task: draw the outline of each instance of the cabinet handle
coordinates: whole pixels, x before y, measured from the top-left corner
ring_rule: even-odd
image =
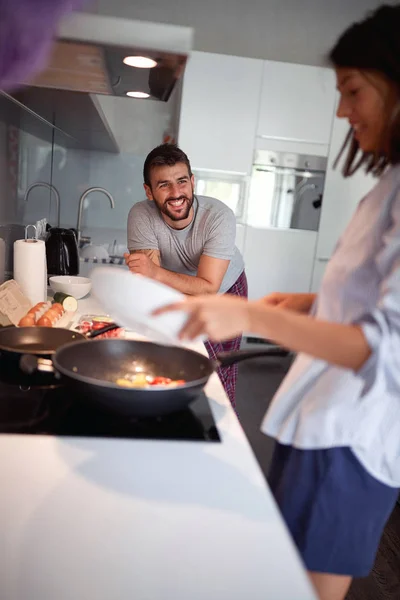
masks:
[[[330,259],[330,257],[318,257],[317,261],[318,260],[320,262],[328,262]]]

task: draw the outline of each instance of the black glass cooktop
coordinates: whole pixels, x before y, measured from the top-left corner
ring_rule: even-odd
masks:
[[[132,419],[102,412],[88,403],[85,399],[61,384],[55,382],[51,375],[44,375],[34,381],[29,377],[2,372],[0,367],[0,433],[38,434],[42,435],[145,439],[211,442],[221,442],[220,437],[206,395],[202,394],[186,410],[158,418]]]

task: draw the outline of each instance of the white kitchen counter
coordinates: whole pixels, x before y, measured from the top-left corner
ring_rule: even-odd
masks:
[[[99,439],[17,435],[0,435],[0,599],[5,600],[243,600],[316,600],[311,587],[248,442],[216,375],[209,380],[206,390],[223,443]],[[103,312],[90,298],[79,302],[79,313]]]

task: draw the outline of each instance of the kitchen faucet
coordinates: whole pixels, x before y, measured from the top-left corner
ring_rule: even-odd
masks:
[[[57,189],[54,185],[43,182],[37,182],[30,185],[27,189],[24,196],[24,201],[28,201],[29,193],[36,187],[43,187],[53,192],[56,200],[57,210],[57,227],[60,227],[60,197],[59,193]]]
[[[83,204],[88,195],[94,192],[100,192],[107,196],[110,202],[111,208],[115,208],[115,203],[113,198],[111,194],[105,189],[101,187],[91,187],[84,192],[81,197],[79,201],[78,217],[77,224],[77,236],[78,248],[81,240],[81,225],[83,209]]]

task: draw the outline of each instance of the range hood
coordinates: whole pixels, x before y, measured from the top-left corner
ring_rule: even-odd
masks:
[[[130,94],[148,99],[140,101],[168,101],[174,88],[182,77],[193,40],[193,30],[190,28],[81,13],[73,13],[61,23],[58,38],[54,46],[47,68],[10,98],[56,127],[66,135],[65,139],[78,147],[116,152],[118,149],[97,95],[124,96],[127,102],[132,101]],[[123,61],[128,57],[144,57],[153,61],[153,68],[139,68],[130,66]],[[79,132],[85,133],[79,140]]]
[[[167,101],[177,81],[181,78],[192,43],[192,29],[154,23],[129,21],[123,19],[78,13],[73,15],[63,22],[47,69],[31,82],[33,86],[91,93],[124,96],[129,92],[141,92],[156,100]],[[122,61],[129,56],[152,58],[155,64],[154,68],[138,68],[129,66]]]

